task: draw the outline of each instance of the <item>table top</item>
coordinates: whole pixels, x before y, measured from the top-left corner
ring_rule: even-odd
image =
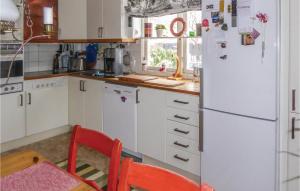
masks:
[[[30,150],[28,151],[23,151],[10,154],[5,156],[1,156],[0,164],[1,166],[1,177],[7,176],[11,174],[25,169],[35,164],[46,161],[49,162],[47,159],[40,154],[34,151]],[[95,189],[83,182],[77,177],[73,176],[75,178],[80,182],[79,186],[78,186],[70,191],[94,191]]]

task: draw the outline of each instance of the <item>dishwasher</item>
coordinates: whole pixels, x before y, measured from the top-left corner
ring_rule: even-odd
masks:
[[[138,94],[139,90],[137,87],[127,86],[105,83],[104,90],[104,98],[103,123],[103,127],[104,133],[113,138],[118,138],[122,142],[123,146],[123,154],[135,157],[140,158],[141,154],[137,153],[137,114]]]

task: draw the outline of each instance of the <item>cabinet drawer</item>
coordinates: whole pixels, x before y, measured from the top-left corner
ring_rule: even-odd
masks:
[[[195,154],[200,155],[200,153],[198,149],[198,145],[199,143],[195,141],[191,140],[178,136],[177,136],[173,134],[168,133],[167,136],[167,145],[181,150],[190,152]]]
[[[185,94],[175,93],[168,93],[167,100],[167,105],[173,107],[181,109],[183,109],[191,111],[198,112],[199,102],[199,98],[198,96],[194,96]]]
[[[166,124],[167,132],[183,137],[189,139],[191,139],[198,142],[199,138],[199,127],[192,126],[180,123],[173,121],[167,120]]]
[[[187,111],[174,108],[168,108],[167,111],[167,119],[179,122],[186,124],[195,126],[199,126],[199,118],[198,113],[194,112]]]
[[[187,152],[168,146],[167,149],[166,153],[166,157],[167,163],[183,170],[190,172],[199,176],[200,176],[200,156]]]

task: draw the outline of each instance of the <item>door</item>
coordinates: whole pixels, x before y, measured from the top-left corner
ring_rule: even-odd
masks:
[[[201,154],[201,181],[210,184],[218,191],[252,191],[256,190],[265,191],[274,191],[276,183],[276,133],[276,122],[262,120],[217,112],[209,110],[204,110],[204,144],[203,151]]]
[[[255,9],[260,10],[267,9],[268,17],[271,18],[267,25],[263,25],[256,21],[252,23],[254,28],[262,33],[265,27],[267,38],[266,36],[265,43],[267,48],[264,52],[264,56],[262,56],[262,35],[255,40],[255,45],[245,46],[241,44],[241,36],[238,30],[240,27],[229,27],[227,32],[222,31],[219,27],[209,26],[210,30],[203,32],[203,80],[204,108],[255,117],[273,120],[277,118],[276,114],[277,88],[277,46],[275,42],[277,42],[277,25],[276,21],[277,15],[276,10],[277,0],[261,1],[255,0]],[[211,10],[204,10],[202,18],[211,18]],[[213,3],[209,0],[202,0],[203,7],[207,7]],[[224,13],[224,21],[231,21],[231,14]],[[227,43],[225,48],[221,47],[222,42]],[[216,5],[220,1],[215,0]],[[249,22],[251,21],[249,15]]]
[[[125,148],[135,152],[137,151],[137,115],[136,92],[136,88],[129,87],[109,84],[105,84],[104,95],[104,107],[103,116],[104,132],[113,138],[119,138]]]
[[[87,38],[90,39],[95,39],[102,38],[101,31],[102,26],[103,28],[103,1],[106,1],[104,0],[87,0]]]
[[[103,105],[103,90],[104,82],[103,82],[96,80],[84,80],[84,85],[83,83],[84,89],[84,93],[83,91],[84,97],[84,115],[85,117],[84,122],[84,127],[98,131],[103,131],[103,115],[102,111]]]
[[[300,0],[291,0],[290,3],[290,28],[290,62],[291,60],[290,67],[290,102],[289,126],[288,141],[288,150],[287,154],[288,158],[287,165],[287,174],[288,176],[286,182],[288,191],[300,191],[300,53],[300,39],[299,35],[300,31],[300,11],[299,13],[300,5]]]
[[[1,103],[1,140],[0,142],[2,143],[20,138],[24,137],[25,135],[25,110],[24,93],[22,92],[20,93],[16,93],[4,95],[0,95]]]
[[[80,125],[84,126],[85,125],[84,120],[84,95],[82,91],[83,81],[81,78],[69,77],[69,86],[68,90],[69,102],[68,106],[69,116],[69,124],[72,125],[72,126],[77,124]]]
[[[46,87],[47,81],[41,81],[40,88],[35,89],[27,91],[26,119],[27,135],[31,135],[37,133],[43,132],[52,129],[60,127],[68,124],[68,92],[67,85],[63,81],[65,80],[61,79],[61,83],[51,87]],[[41,87],[43,83],[45,87]]]
[[[87,37],[87,0],[58,0],[59,26],[59,35],[58,37],[60,40],[65,39],[86,39]]]
[[[139,96],[138,113],[138,152],[142,153],[148,156],[164,162],[165,144],[165,138],[166,136],[164,132],[165,126],[164,128],[166,116],[165,100],[165,93],[164,91],[146,88],[141,88]]]

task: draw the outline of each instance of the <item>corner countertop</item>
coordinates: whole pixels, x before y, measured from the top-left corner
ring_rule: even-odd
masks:
[[[189,94],[199,96],[200,94],[200,84],[198,83],[193,82],[190,80],[183,80],[185,84],[179,86],[171,87],[162,86],[136,82],[131,82],[120,80],[117,78],[108,78],[83,75],[82,72],[69,72],[64,70],[60,70],[54,73],[51,69],[50,71],[32,72],[28,72],[24,74],[24,79],[27,80],[32,80],[49,78],[65,76],[70,76],[96,80],[108,82],[123,85],[127,85],[145,87],[163,90],[181,93]]]

